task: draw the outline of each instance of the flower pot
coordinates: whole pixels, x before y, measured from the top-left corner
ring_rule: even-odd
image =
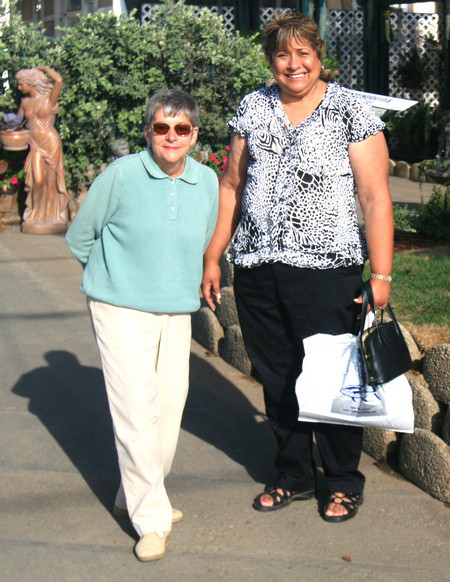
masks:
[[[432,183],[436,183],[441,185],[446,186],[450,185],[450,172],[446,171],[442,171],[432,170],[429,169],[424,171],[425,176],[427,176]]]
[[[6,130],[0,131],[0,140],[3,146],[3,149],[10,151],[15,151],[26,150],[28,147],[29,134],[29,130],[25,129],[21,129],[23,130],[9,131]]]

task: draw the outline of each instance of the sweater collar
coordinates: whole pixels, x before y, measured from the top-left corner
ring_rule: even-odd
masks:
[[[155,179],[172,179],[158,166],[149,147],[147,149],[139,153],[140,158],[148,173]],[[185,167],[183,173],[177,178],[191,184],[197,184],[199,177],[199,175],[197,163],[187,154]]]

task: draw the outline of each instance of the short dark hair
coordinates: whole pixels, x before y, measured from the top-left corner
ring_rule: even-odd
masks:
[[[321,61],[325,51],[325,43],[320,37],[317,25],[311,18],[304,14],[287,12],[289,13],[276,13],[270,21],[268,21],[263,30],[263,43],[265,55],[270,64],[272,61],[272,57],[274,52],[280,49],[284,50],[292,39],[302,42],[307,42],[316,52]]]
[[[199,108],[196,100],[191,95],[180,90],[171,89],[167,90],[160,90],[152,95],[147,104],[145,114],[145,123],[149,126],[157,111],[162,108],[165,115],[170,117],[183,113],[186,115],[194,127],[197,127],[199,122]]]

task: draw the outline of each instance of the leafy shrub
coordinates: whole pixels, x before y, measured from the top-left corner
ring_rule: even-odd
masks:
[[[416,232],[415,226],[415,218],[408,208],[407,204],[402,206],[398,204],[393,204],[394,220],[394,227],[397,229],[410,232]]]
[[[143,115],[147,97],[158,88],[157,72],[151,65],[156,47],[135,18],[129,16],[117,17],[111,12],[107,14],[97,14],[79,18],[75,27],[65,29],[66,35],[60,40],[58,54],[54,67],[62,75],[64,83],[60,98],[59,131],[64,144],[66,169],[70,175],[72,184],[80,184],[86,181],[85,175],[91,167],[98,169],[102,163],[109,161],[111,156],[110,145],[115,138],[126,137],[131,151],[141,150],[145,143],[143,136]]]
[[[184,90],[193,95],[200,103],[201,115],[200,142],[218,146],[223,145],[229,134],[226,124],[233,114],[242,96],[262,85],[270,76],[257,36],[243,37],[238,32],[232,33],[225,30],[222,18],[214,15],[209,9],[202,9],[198,15],[195,7],[185,5],[184,1],[166,0],[162,5],[153,8],[151,23],[144,28],[158,46],[153,63],[159,74],[163,88],[176,88]]]
[[[450,241],[450,186],[448,186],[443,194],[441,188],[435,186],[431,194],[429,201],[425,205],[421,205],[416,223],[417,232],[435,241],[439,240]]]
[[[11,88],[0,102],[0,111],[17,110],[21,98],[13,77],[19,69],[46,64],[59,72],[63,78],[63,88],[59,100],[60,110],[56,120],[56,126],[63,140],[67,183],[72,188],[85,183],[100,166],[111,159],[110,145],[114,139],[125,138],[132,153],[146,145],[143,136],[143,120],[145,105],[150,95],[159,89],[176,88],[189,92],[198,100],[200,107],[200,126],[199,143],[210,144],[211,152],[223,148],[229,134],[227,124],[243,95],[261,86],[270,75],[256,36],[246,37],[224,30],[222,18],[205,8],[197,16],[195,7],[185,5],[184,0],[165,0],[163,4],[153,7],[151,24],[141,26],[133,15],[117,17],[113,13],[88,15],[79,18],[75,26],[64,29],[64,36],[52,42],[45,37],[42,26],[25,24],[17,10],[12,12],[10,24],[4,28],[0,43],[0,66],[10,74]]]
[[[0,111],[17,111],[21,96],[17,88],[17,83],[14,77],[19,70],[45,64],[51,52],[52,40],[46,37],[41,23],[24,24],[15,0],[9,0],[9,24],[1,24],[0,45],[0,70],[4,72],[2,81],[4,87],[10,85],[6,92],[0,91]],[[0,16],[5,17],[6,4],[5,2],[0,10]]]

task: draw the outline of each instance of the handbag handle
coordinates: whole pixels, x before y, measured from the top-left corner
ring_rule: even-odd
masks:
[[[370,306],[372,312],[376,313],[375,305],[372,288],[369,280],[363,283],[361,291],[363,301],[362,302],[361,324],[360,331],[360,335],[361,337],[364,330],[365,323],[365,319],[367,314],[367,307]],[[397,333],[401,335],[401,331],[399,325],[392,309],[389,302],[386,307],[386,310],[390,317],[395,327]],[[381,310],[381,323],[383,323],[384,310]],[[378,321],[375,315],[375,323],[378,333]]]

